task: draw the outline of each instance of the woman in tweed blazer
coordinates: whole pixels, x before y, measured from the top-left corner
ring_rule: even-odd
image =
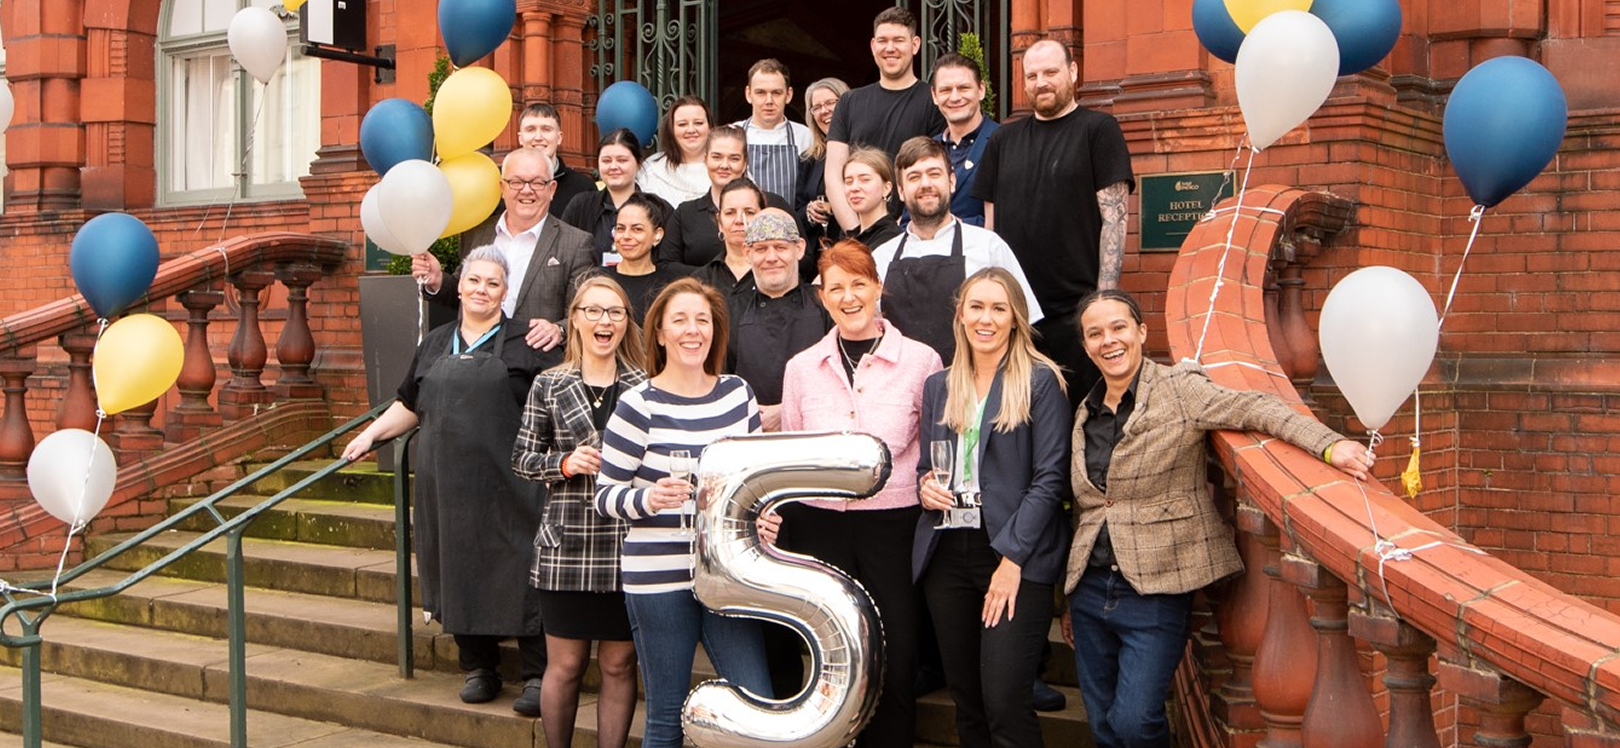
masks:
[[[1264,393],[1232,390],[1213,384],[1196,365],[1163,366],[1142,357],[1147,330],[1134,298],[1120,290],[1093,291],[1078,307],[1083,343],[1103,376],[1077,410],[1072,438],[1071,480],[1075,499],[1076,528],[1068,559],[1065,589],[1070,598],[1063,629],[1074,649],[1082,694],[1098,748],[1154,748],[1171,745],[1164,709],[1172,676],[1185,648],[1192,597],[1198,589],[1242,569],[1231,530],[1212,502],[1206,476],[1206,432],[1221,429],[1260,431],[1292,443],[1363,480],[1373,461],[1367,449],[1331,431],[1313,418]]]
[[[591,641],[596,640],[603,681],[597,715],[597,741],[604,748],[623,748],[634,710],[636,656],[620,583],[620,554],[626,523],[603,516],[592,509],[600,461],[600,437],[621,393],[645,381],[641,337],[627,292],[610,278],[591,277],[582,282],[571,303],[564,363],[539,375],[531,388],[512,457],[514,473],[547,484],[548,492],[529,582],[541,592],[549,662],[542,683],[526,683],[524,696],[534,695],[549,745],[571,745],[581,679],[589,660]]]

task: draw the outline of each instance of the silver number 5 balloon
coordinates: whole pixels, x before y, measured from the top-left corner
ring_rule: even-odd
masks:
[[[881,488],[890,473],[890,454],[882,441],[865,433],[760,435],[722,440],[705,448],[698,471],[698,551],[693,592],[701,603],[722,614],[772,620],[795,628],[811,645],[812,677],[806,689],[789,699],[769,702],[721,680],[702,683],[688,697],[682,714],[686,736],[700,748],[834,748],[848,744],[870,720],[879,700],[883,662],[883,635],[877,610],[866,592],[843,572],[809,557],[773,550],[768,554],[759,542],[755,522],[761,511],[774,504],[811,498],[866,498]]]

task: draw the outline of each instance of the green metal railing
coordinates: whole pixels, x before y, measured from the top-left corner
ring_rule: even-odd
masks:
[[[0,645],[22,650],[22,728],[24,748],[40,748],[42,743],[41,662],[41,625],[60,605],[115,596],[222,536],[226,539],[226,563],[230,729],[232,748],[247,748],[246,705],[246,648],[242,538],[248,526],[261,515],[312,484],[351,464],[341,458],[228,520],[216,504],[333,442],[336,438],[371,420],[391,405],[391,400],[348,422],[129,539],[63,573],[57,581],[58,587],[106,564],[110,560],[177,526],[195,515],[206,514],[218,524],[199,537],[110,586],[48,594],[53,582],[46,580],[21,586],[37,595],[21,598],[13,591],[0,591],[6,603],[0,607]],[[397,576],[399,580],[399,666],[402,677],[412,676],[409,510],[410,491],[404,452],[412,432],[393,440],[398,456],[395,479]],[[22,633],[9,634],[6,624],[14,617]]]

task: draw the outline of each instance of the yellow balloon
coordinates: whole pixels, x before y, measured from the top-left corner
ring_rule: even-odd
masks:
[[[488,68],[468,67],[456,71],[445,79],[435,96],[432,117],[438,155],[442,160],[470,153],[490,143],[505,129],[512,115],[513,100],[510,88],[501,76]]]
[[[491,158],[481,152],[475,152],[443,160],[437,165],[449,182],[452,198],[452,212],[450,221],[442,236],[455,235],[479,225],[493,213],[501,198],[500,171]]]
[[[99,405],[102,411],[110,415],[156,400],[173,386],[182,368],[184,353],[182,338],[171,323],[151,314],[138,314],[124,317],[108,327],[96,344],[93,355],[93,377]]]
[[[1312,4],[1311,0],[1224,0],[1224,6],[1235,23],[1245,35],[1262,19],[1278,11],[1291,10],[1308,11]]]
[[[283,7],[290,12],[296,12],[307,0],[283,0]]]

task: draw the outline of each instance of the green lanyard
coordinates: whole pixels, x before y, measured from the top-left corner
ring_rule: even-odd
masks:
[[[970,423],[964,430],[962,436],[962,485],[969,486],[977,486],[973,476],[974,458],[980,434],[980,426],[987,400],[979,400],[974,414]]]

